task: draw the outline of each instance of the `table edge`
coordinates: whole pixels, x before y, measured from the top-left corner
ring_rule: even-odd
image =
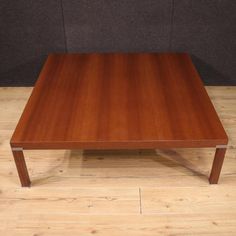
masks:
[[[219,145],[228,145],[228,139],[214,139],[212,140],[182,140],[160,141],[153,140],[141,141],[140,140],[134,141],[101,141],[79,142],[73,141],[65,142],[67,141],[43,142],[9,142],[12,148],[16,147],[20,147],[24,149],[82,149],[138,149],[173,148],[198,148],[211,147],[215,147]]]

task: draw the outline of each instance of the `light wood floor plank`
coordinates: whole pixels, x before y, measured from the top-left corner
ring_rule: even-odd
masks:
[[[232,188],[231,186],[217,185],[213,185],[206,187],[191,187],[181,188],[172,186],[168,188],[167,187],[159,188],[141,188],[142,204],[142,208],[143,214],[178,214],[180,211],[184,214],[191,214],[195,213],[199,214],[203,213],[222,214],[227,213],[236,212],[236,188]]]
[[[21,214],[18,218],[14,217],[12,221],[8,223],[7,230],[2,230],[3,235],[40,235],[79,235],[91,235],[108,236],[112,235],[116,236],[125,235],[151,236],[156,235],[225,235],[225,236],[234,235],[236,228],[236,215],[234,214],[215,215],[209,214],[203,214],[157,215],[143,215],[137,216],[133,215],[123,216],[115,216],[109,215],[105,216],[95,215],[83,215],[67,214],[67,218],[64,214],[53,214],[42,215],[33,213],[32,215],[26,214]]]

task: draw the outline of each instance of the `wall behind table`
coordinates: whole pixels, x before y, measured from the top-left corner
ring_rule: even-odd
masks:
[[[9,0],[1,0],[0,3],[0,70],[0,86],[28,86],[33,85],[39,73],[47,54],[50,52],[65,52],[65,39],[64,35],[61,4],[60,0]]]
[[[191,53],[194,62],[206,85],[236,85],[236,62],[235,58],[236,52],[236,0],[230,0],[118,0],[39,0],[35,1],[27,0],[8,1],[2,0],[0,6],[0,86],[29,86],[34,84],[36,80],[47,54],[51,52],[103,52],[116,51],[131,52],[146,51],[151,52],[162,51],[185,51]]]

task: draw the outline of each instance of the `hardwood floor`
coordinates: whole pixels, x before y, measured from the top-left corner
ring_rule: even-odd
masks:
[[[25,156],[32,182],[32,188],[21,188],[9,143],[10,138],[32,88],[0,88],[0,235],[40,236],[47,235],[100,235],[104,236],[137,235],[147,236],[154,235],[236,235],[236,87],[207,87],[208,92],[222,121],[229,138],[229,145],[224,163],[220,180],[218,185],[209,185],[207,180],[213,159],[215,149],[184,149],[133,151],[87,151],[83,152],[78,150],[68,151],[55,150],[39,151],[25,151]]]

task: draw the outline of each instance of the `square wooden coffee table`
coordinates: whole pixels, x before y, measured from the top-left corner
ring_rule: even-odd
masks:
[[[216,147],[216,152],[209,180],[211,184],[217,184],[223,162],[228,138],[189,55],[182,53],[134,53],[130,54],[112,53],[105,54],[53,54],[49,55],[17,126],[10,142],[16,165],[22,186],[30,186],[30,181],[23,154],[23,149],[149,149],[178,148],[193,148]]]

